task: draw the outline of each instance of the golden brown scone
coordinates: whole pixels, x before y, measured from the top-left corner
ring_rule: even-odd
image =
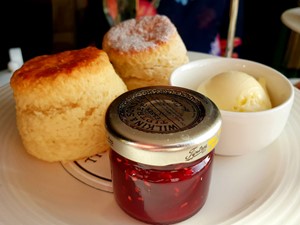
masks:
[[[175,27],[169,19],[165,16],[159,15],[154,16],[148,16],[137,19],[131,19],[123,22],[113,27],[105,34],[102,45],[103,50],[106,51],[117,73],[119,74],[126,84],[129,90],[144,86],[159,85],[169,85],[169,78],[174,69],[188,62],[187,51],[185,46]]]
[[[51,162],[58,161],[68,161],[75,160],[93,155],[108,150],[108,145],[106,140],[105,131],[104,118],[107,107],[115,98],[127,90],[126,86],[119,76],[115,72],[105,52],[93,47],[88,47],[78,50],[66,51],[58,54],[39,56],[28,61],[18,70],[13,74],[10,83],[13,90],[16,106],[17,126],[24,145],[27,151],[34,156],[40,159]]]

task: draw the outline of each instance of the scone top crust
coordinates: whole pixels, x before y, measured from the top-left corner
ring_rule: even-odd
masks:
[[[104,42],[111,48],[117,51],[124,52],[137,52],[149,49],[154,48],[158,45],[160,45],[169,41],[171,37],[177,34],[176,28],[173,24],[168,17],[161,15],[157,15],[153,16],[148,16],[142,17],[138,19],[130,19],[123,22],[111,28],[107,33]]]
[[[14,73],[12,77],[10,82],[11,86],[15,91],[24,88],[37,85],[44,82],[51,83],[55,83],[56,78],[58,77],[67,79],[72,77],[75,78],[79,75],[78,71],[87,70],[89,74],[98,73],[97,70],[99,70],[99,64],[103,66],[106,62],[108,57],[105,52],[94,47],[88,47],[82,49],[62,52],[60,53],[49,55],[38,56],[24,63],[24,65]]]

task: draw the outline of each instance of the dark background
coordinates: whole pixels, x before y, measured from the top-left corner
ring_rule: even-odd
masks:
[[[109,27],[102,10],[102,1],[98,0],[88,0],[86,6],[78,9],[76,1],[71,1],[75,6],[72,16],[75,26],[72,28],[73,36],[71,43],[62,43],[56,42],[53,36],[55,32],[54,28],[52,0],[11,0],[0,2],[0,32],[1,36],[0,43],[0,70],[7,68],[8,58],[8,49],[12,47],[21,47],[23,55],[24,61],[36,56],[44,54],[49,54],[65,50],[81,48],[92,44],[101,48],[102,37]],[[240,59],[241,58],[253,60],[277,68],[281,66],[287,43],[290,32],[281,22],[280,17],[282,13],[286,10],[297,6],[297,0],[275,0],[271,1],[251,0],[245,0],[241,2],[241,12],[239,16],[238,31],[243,41],[242,45],[238,49]],[[66,9],[61,18],[63,18],[70,9]],[[227,29],[223,27],[223,35]]]

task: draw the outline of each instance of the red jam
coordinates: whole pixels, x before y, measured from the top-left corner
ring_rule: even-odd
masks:
[[[220,134],[221,120],[220,113],[215,104],[207,98],[199,93],[184,88],[165,86],[157,86],[138,89],[127,92],[115,99],[109,107],[105,118],[109,144],[111,148],[110,155],[114,196],[118,204],[123,210],[136,219],[153,224],[169,224],[178,222],[189,218],[201,209],[205,203],[208,193],[210,181],[214,151]]]
[[[120,207],[131,216],[147,223],[156,224],[168,224],[178,222],[188,218],[201,209],[205,202],[208,194],[214,153],[212,151],[207,155],[191,163],[183,163],[165,166],[151,166],[135,162],[125,158],[112,150],[110,155],[112,166],[112,175],[114,192],[115,198]]]

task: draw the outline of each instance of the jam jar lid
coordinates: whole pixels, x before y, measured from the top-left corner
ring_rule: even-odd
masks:
[[[154,86],[150,87],[141,88],[129,91],[116,98],[110,105],[107,110],[105,120],[109,143],[112,149],[121,155],[131,160],[148,165],[162,166],[166,165],[191,162],[201,158],[214,149],[219,139],[221,124],[221,118],[220,113],[216,105],[209,99],[203,95],[195,91],[179,87],[169,86]]]

